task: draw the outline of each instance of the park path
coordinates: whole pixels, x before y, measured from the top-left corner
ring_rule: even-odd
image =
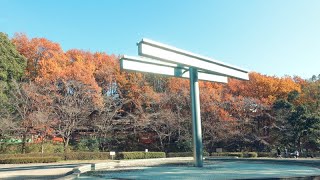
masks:
[[[111,162],[114,160],[80,160],[78,161],[69,161],[53,163],[42,163],[20,164],[0,164],[0,179],[11,180],[28,179],[55,179],[63,177],[72,171],[76,167],[89,164],[98,163]],[[127,165],[131,164],[143,166],[151,165],[168,162],[178,162],[191,161],[193,157],[180,157],[176,158],[160,158],[155,161],[155,159],[149,159],[131,160],[115,161],[119,163],[121,162]]]
[[[21,164],[0,164],[0,179],[12,180],[17,179],[54,179],[65,176],[68,173],[74,168],[79,166],[93,163],[106,162],[106,160],[97,160],[93,161],[69,161],[65,162],[49,163],[43,163]]]

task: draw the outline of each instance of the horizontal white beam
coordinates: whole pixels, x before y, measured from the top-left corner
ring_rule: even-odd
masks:
[[[120,64],[121,70],[133,71],[149,73],[153,73],[163,75],[175,77],[185,78],[189,78],[189,74],[188,70],[184,67],[179,67],[173,64],[169,63],[164,63],[160,61],[159,60],[159,64],[155,63],[158,60],[152,60],[152,59],[136,57],[128,56],[123,56],[120,60]],[[228,78],[224,76],[209,74],[201,72],[198,73],[198,78],[199,80],[208,81],[218,82],[222,83],[226,83],[228,82]],[[170,65],[172,66],[167,66]]]
[[[231,77],[244,80],[249,80],[248,71],[237,67],[229,65],[225,63],[218,61],[186,51],[170,46],[150,40],[146,39],[142,39],[138,44],[139,51],[139,55],[142,56],[158,59],[165,62],[176,64],[189,67],[193,67],[203,71],[207,73],[218,74],[225,76]]]

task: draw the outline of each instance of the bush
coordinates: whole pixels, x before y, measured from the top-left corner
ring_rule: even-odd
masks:
[[[167,157],[193,157],[193,152],[170,152],[172,153],[167,153]],[[209,156],[209,153],[207,152],[203,152],[203,156]]]
[[[0,164],[17,164],[34,163],[47,163],[56,162],[61,159],[58,157],[14,157],[10,158],[0,159]]]
[[[258,157],[274,157],[274,154],[270,152],[258,152]]]
[[[145,153],[146,156],[144,157],[149,158],[166,158],[166,154],[163,152],[149,152]]]
[[[257,158],[258,157],[258,153],[254,152],[246,152],[248,153],[244,153],[244,157],[249,158]]]
[[[98,139],[94,138],[85,138],[87,139],[82,139],[78,142],[75,143],[74,148],[76,151],[87,152],[99,152],[99,143]]]
[[[40,153],[28,153],[24,154],[0,154],[0,159],[15,158],[33,158],[50,157],[59,157],[60,159],[64,159],[64,157],[63,153],[42,153],[44,154]]]
[[[212,155],[210,156],[227,156],[228,153],[222,152],[214,152],[210,154]]]
[[[105,160],[110,159],[110,153],[108,152],[71,152],[66,154],[65,153],[66,160]]]
[[[138,159],[155,158],[165,158],[166,156],[167,155],[163,152],[119,152],[117,155],[117,159]]]
[[[234,157],[238,157],[242,158],[243,157],[250,158],[254,158],[258,157],[258,153],[254,152],[248,152],[242,153],[244,152],[218,152],[220,153],[214,152],[216,153],[212,153],[211,156],[225,156]]]
[[[0,159],[13,158],[35,157],[37,158],[40,157],[50,157],[52,156],[61,158],[59,159],[74,160],[103,160],[110,159],[110,157],[109,152],[71,152],[66,154],[62,153],[36,153],[18,154],[2,154],[0,155]]]
[[[243,153],[241,152],[230,152],[232,153],[228,153],[227,156],[235,157],[239,157],[242,158],[243,157]]]
[[[104,160],[111,159],[110,154],[109,152],[71,152],[66,154],[62,153],[42,153],[44,154],[38,153],[17,154],[0,154],[0,159],[5,160],[3,159],[18,158],[23,158],[21,159],[28,158],[39,158],[58,157],[59,159],[70,160]],[[119,159],[137,159],[156,158],[165,158],[166,156],[164,152],[121,152],[117,154],[116,158]]]
[[[12,144],[0,143],[0,153],[7,154],[17,154],[21,153],[22,148],[22,144],[21,143],[17,144]],[[53,144],[50,142],[48,142],[43,144],[44,148],[44,153],[56,153],[63,152],[64,149],[62,144]],[[41,151],[41,143],[27,143],[26,146],[26,153],[40,153]]]
[[[21,153],[22,147],[21,143],[17,144],[1,143],[0,144],[0,153],[7,154],[12,154]]]
[[[192,157],[193,156],[193,152],[170,152],[172,153],[167,153],[167,157]]]
[[[212,153],[211,156],[222,156],[237,157],[241,157],[242,158],[244,156],[242,152],[220,152],[222,153],[218,152],[220,153]]]

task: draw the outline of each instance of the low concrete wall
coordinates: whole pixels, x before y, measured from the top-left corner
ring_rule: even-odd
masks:
[[[114,168],[120,164],[117,162],[107,162],[105,163],[100,163],[92,164],[92,171],[94,171],[104,169],[110,169]]]
[[[128,167],[151,166],[155,166],[163,164],[178,163],[193,163],[193,157],[176,157],[174,158],[162,158],[148,159],[126,160],[119,160],[111,161],[100,163],[95,163],[81,166],[74,168],[72,172],[68,175],[58,179],[61,180],[68,180],[75,179],[80,176],[80,174],[90,171],[110,169],[120,167]],[[207,160],[211,160],[234,161],[259,161],[268,163],[291,164],[296,164],[315,167],[320,168],[320,160],[312,159],[277,159],[255,158],[240,158],[228,157],[210,158],[204,158]]]
[[[68,180],[77,179],[75,178],[79,177],[80,174],[90,171],[92,171],[92,164],[87,164],[89,165],[85,165],[74,168],[70,173],[72,173],[64,177],[57,179],[60,180]]]
[[[192,161],[193,157],[179,157],[177,158],[165,158],[145,159],[129,160],[111,161],[103,163],[97,163],[80,166],[73,169],[70,173],[70,174],[57,180],[70,180],[75,179],[80,176],[80,174],[90,171],[100,170],[105,169],[110,169],[118,167],[127,167],[136,166],[134,167],[141,166],[155,166],[163,164],[174,163],[184,163]]]
[[[286,164],[291,164],[307,166],[313,167],[320,168],[320,159],[314,158],[303,158],[299,159],[291,158],[239,158],[221,157],[206,157],[205,160],[212,160],[231,161],[242,161],[261,162],[267,163]]]

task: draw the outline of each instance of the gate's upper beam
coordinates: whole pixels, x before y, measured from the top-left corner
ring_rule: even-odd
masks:
[[[243,80],[249,80],[248,71],[244,69],[234,66],[206,57],[202,56],[183,50],[167,45],[150,40],[144,38],[138,43],[139,55],[142,56],[157,59],[166,62],[180,65],[188,67],[193,67],[203,71],[204,73],[215,74],[219,74],[219,75],[231,77]]]
[[[122,56],[120,59],[120,66],[121,70],[135,71],[140,72],[152,73],[164,75],[169,76],[184,78],[189,78],[189,69],[175,64],[167,63],[147,58],[130,56]],[[211,74],[200,72],[198,72],[198,76],[199,80],[226,83],[228,82],[228,78],[224,76]]]

